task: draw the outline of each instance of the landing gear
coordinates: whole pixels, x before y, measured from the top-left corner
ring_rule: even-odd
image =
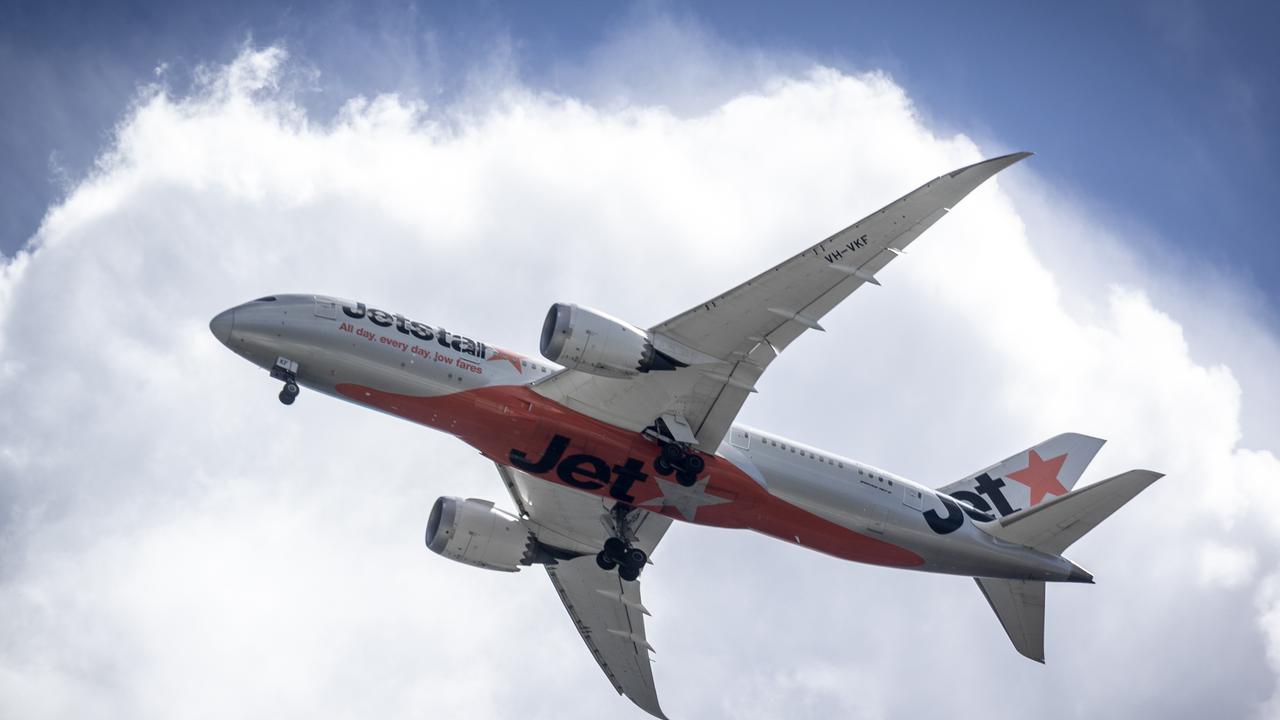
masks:
[[[294,382],[287,382],[277,397],[283,405],[292,405],[300,391],[298,385]]]
[[[632,546],[624,537],[628,536],[628,518],[632,508],[622,503],[617,503],[611,513],[613,529],[616,535],[605,540],[603,548],[596,556],[596,563],[602,570],[609,571],[617,569],[620,579],[630,582],[637,580],[648,560],[647,554],[644,550]]]
[[[654,468],[659,475],[666,476],[675,475],[677,482],[686,487],[691,486],[697,482],[697,476],[705,470],[706,464],[704,458],[692,449],[694,439],[685,426],[685,440],[681,441],[672,436],[669,425],[660,417],[654,424],[646,429],[643,434],[661,445],[659,455],[654,462]]]
[[[285,405],[292,405],[301,391],[297,382],[298,363],[281,356],[276,361],[270,372],[271,377],[283,381],[284,385],[277,398]]]

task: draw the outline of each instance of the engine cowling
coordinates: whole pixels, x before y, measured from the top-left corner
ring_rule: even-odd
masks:
[[[563,366],[603,377],[627,378],[652,371],[673,370],[685,364],[655,349],[648,333],[630,324],[601,312],[574,304],[556,303],[549,309],[541,334],[540,349],[544,357]]]
[[[498,509],[489,501],[451,497],[439,497],[433,507],[427,524],[425,540],[429,549],[449,559],[487,569],[514,572],[531,563],[535,555],[537,545],[530,531],[520,519]]]

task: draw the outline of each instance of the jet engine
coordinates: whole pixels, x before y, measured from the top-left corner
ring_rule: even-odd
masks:
[[[599,311],[572,304],[556,303],[549,310],[542,330],[540,348],[544,357],[558,364],[595,375],[614,378],[627,378],[652,371],[675,370],[685,364],[654,348],[651,338],[645,331]]]
[[[434,552],[452,560],[487,569],[514,572],[533,561],[537,550],[537,544],[529,530],[521,520],[494,507],[494,503],[483,500],[440,497],[434,505],[429,517],[425,538],[428,548]]]

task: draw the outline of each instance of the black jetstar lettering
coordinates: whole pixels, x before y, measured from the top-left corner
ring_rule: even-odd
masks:
[[[1002,480],[997,478],[993,479],[988,474],[984,473],[976,477],[977,492],[987,496],[999,514],[1004,517],[1018,510],[1012,507],[1000,489],[1006,485]],[[975,503],[976,507],[982,508],[982,506]]]
[[[399,314],[392,314],[376,308],[368,307],[361,302],[353,306],[343,304],[343,314],[353,319],[365,319],[377,326],[385,328],[393,327],[402,334],[410,335],[420,340],[427,341],[436,340],[442,347],[486,360],[490,349],[482,343],[463,336],[451,333],[443,328],[435,328],[420,322],[410,320]]]
[[[961,505],[944,495],[936,495],[948,513],[945,517],[941,516],[933,509],[924,512],[923,516],[930,527],[935,533],[942,535],[948,534],[960,528],[964,521],[964,513]]]
[[[567,485],[586,490],[595,490],[609,485],[609,495],[622,502],[630,503],[636,500],[629,492],[635,483],[645,481],[649,476],[642,471],[646,463],[630,456],[621,464],[610,467],[603,459],[585,452],[564,456],[572,441],[566,436],[555,434],[540,457],[532,460],[524,450],[512,449],[509,454],[509,460],[513,467],[532,474],[539,475],[549,473],[554,469],[556,476]]]
[[[829,253],[824,256],[828,263],[834,263],[843,257],[845,253],[852,253],[867,245],[868,241],[868,236],[864,234],[857,238],[847,242],[841,247]]]

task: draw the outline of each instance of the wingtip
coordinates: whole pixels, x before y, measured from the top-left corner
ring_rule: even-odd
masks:
[[[988,172],[984,179],[1034,154],[1025,150],[980,161],[958,169],[948,174],[949,178],[955,178],[971,170],[978,168],[985,168]]]

